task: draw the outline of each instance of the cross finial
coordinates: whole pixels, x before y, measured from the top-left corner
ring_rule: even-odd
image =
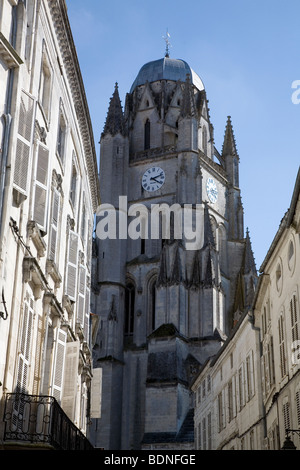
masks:
[[[170,33],[169,35],[168,30],[167,28],[166,36],[163,36],[164,42],[165,40],[166,46],[165,57],[169,57],[169,53],[171,45],[170,40]]]

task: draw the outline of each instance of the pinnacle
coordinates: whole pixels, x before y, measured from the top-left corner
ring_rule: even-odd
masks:
[[[106,120],[102,136],[106,134],[110,134],[113,136],[119,133],[124,136],[126,135],[125,125],[125,121],[124,117],[118,89],[118,84],[116,81],[114,92],[110,100],[110,102]]]
[[[224,141],[222,151],[222,156],[229,155],[238,155],[233,129],[232,123],[231,120],[231,116],[227,116],[227,122],[225,132]]]
[[[246,232],[246,240],[244,256],[244,272],[247,273],[251,272],[256,273],[256,268],[254,256],[253,252],[250,237],[249,230],[247,227]]]
[[[181,108],[181,116],[184,117],[195,117],[197,113],[196,112],[196,108],[193,90],[191,83],[189,74],[187,74],[184,91],[183,94],[183,100]]]

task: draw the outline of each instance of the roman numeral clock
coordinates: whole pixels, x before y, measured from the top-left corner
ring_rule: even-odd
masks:
[[[161,188],[165,181],[165,174],[164,170],[159,167],[152,167],[145,171],[142,178],[142,186],[146,191],[153,192]]]
[[[216,203],[218,196],[218,192],[216,184],[213,178],[208,178],[206,187],[207,195],[211,203]]]

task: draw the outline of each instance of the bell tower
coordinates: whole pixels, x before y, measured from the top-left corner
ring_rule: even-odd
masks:
[[[99,292],[95,299],[98,327],[93,353],[94,369],[102,370],[101,415],[92,421],[95,445],[107,449],[194,449],[193,402],[190,388],[193,378],[206,359],[217,352],[230,333],[236,319],[251,300],[256,284],[256,271],[249,235],[244,236],[242,203],[238,175],[239,161],[231,121],[227,122],[222,152],[216,149],[205,89],[202,80],[185,61],[171,58],[168,53],[164,58],[147,63],[140,70],[126,98],[123,112],[116,85],[110,104],[100,144],[100,171],[101,205],[112,212],[116,230],[116,237],[97,237],[95,251]],[[97,227],[104,227],[103,214],[100,210]],[[120,196],[126,199],[127,206],[120,207]],[[158,223],[154,234],[153,216]]]

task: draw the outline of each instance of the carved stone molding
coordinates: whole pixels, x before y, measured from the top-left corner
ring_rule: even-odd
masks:
[[[46,280],[42,272],[36,259],[32,257],[25,257],[23,261],[23,280],[26,284],[27,281],[30,284],[34,294],[35,300],[41,298],[41,293],[46,290],[47,286]]]
[[[63,310],[61,305],[58,301],[55,295],[52,293],[46,292],[43,299],[44,304],[44,308],[48,306],[51,320],[52,322],[52,326],[55,327],[60,323],[63,318]]]
[[[27,233],[30,238],[31,238],[37,250],[38,254],[40,258],[45,256],[46,249],[46,245],[41,235],[40,229],[38,227],[35,221],[28,221],[27,226]]]
[[[46,264],[46,274],[51,276],[55,284],[55,288],[59,288],[61,284],[62,280],[62,276],[60,274],[58,268],[56,264],[53,260],[47,259]]]

